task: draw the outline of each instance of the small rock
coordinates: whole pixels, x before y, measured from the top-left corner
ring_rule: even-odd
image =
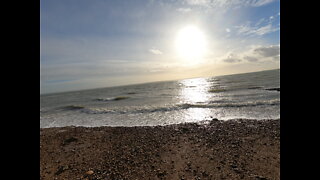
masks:
[[[55,175],[59,175],[60,174],[69,168],[68,166],[59,166],[58,170],[55,172]]]
[[[234,168],[234,170],[233,168],[234,172],[238,173],[239,175],[242,171],[238,168]]]
[[[237,165],[231,164],[233,165],[230,165],[231,168],[237,168]]]
[[[160,177],[165,176],[167,174],[166,171],[161,172],[161,171],[157,173],[157,176]]]
[[[206,172],[204,170],[202,173],[202,176],[207,177],[210,175]]]
[[[256,176],[255,178],[258,180],[266,180],[268,179],[262,176]]]
[[[187,163],[187,166],[191,167],[189,166],[191,166],[191,162],[189,160]]]
[[[91,170],[90,170],[86,172],[87,175],[91,175],[95,173]]]
[[[78,139],[73,137],[69,138],[63,141],[62,145],[65,146],[63,145],[67,145],[71,143],[72,142],[78,141]]]

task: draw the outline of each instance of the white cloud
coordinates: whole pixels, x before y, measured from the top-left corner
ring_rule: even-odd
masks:
[[[239,62],[242,60],[235,58],[226,58],[228,59],[224,59],[223,61],[229,63],[234,63]]]
[[[227,56],[223,56],[219,58],[221,62],[228,63],[240,63],[238,62],[245,63],[263,62],[267,61],[278,60],[280,59],[280,45],[271,45],[269,46],[252,46],[247,48],[247,50],[229,53],[228,54]]]
[[[251,34],[252,30],[253,32],[254,27],[249,26],[251,25],[246,24],[245,25],[235,26],[238,30],[238,34],[243,34],[248,35],[246,34]]]
[[[244,56],[243,58],[246,60],[250,62],[254,62],[258,61],[258,58],[251,56]]]
[[[239,56],[233,53],[230,53],[227,57],[227,58],[222,59],[223,62],[230,63],[234,63],[241,62],[241,59],[238,57]]]
[[[276,0],[257,0],[255,1],[251,1],[250,5],[254,7],[258,7],[261,6],[266,5]]]
[[[243,59],[249,61],[247,62],[252,62],[272,60],[279,60],[280,58],[280,45],[272,45],[268,46],[260,46],[250,47],[252,48],[242,54]]]
[[[230,32],[232,31],[228,28],[226,28],[225,31],[229,33]]]
[[[253,26],[252,24],[251,26],[252,22],[246,22],[246,23],[239,26],[235,26],[236,30],[237,28],[237,33],[241,35],[260,36],[280,30],[280,26],[279,24],[275,25],[274,22],[276,21],[276,17],[278,17],[278,14],[275,15],[259,19]]]
[[[210,2],[210,0],[186,0],[187,3],[191,5],[208,5]]]
[[[214,7],[225,7],[223,8],[230,7],[242,7],[240,6],[246,7],[244,6],[258,7],[263,6],[275,1],[276,0],[183,0],[183,2],[185,2],[190,5],[205,6],[213,8]]]
[[[251,26],[250,23],[244,24],[245,25],[235,26],[238,30],[238,34],[247,35],[257,35],[259,36],[274,32],[279,30],[280,28],[272,25],[271,22],[266,25],[262,26],[258,26],[263,22],[260,22],[258,21],[255,26]]]
[[[265,22],[265,18],[263,18],[259,19],[259,20],[255,25],[255,26],[259,26],[261,24]]]
[[[258,35],[262,35],[277,31],[280,29],[276,27],[274,27],[270,24],[267,25],[262,27],[261,27],[255,30],[254,33]]]
[[[151,54],[159,55],[163,54],[160,50],[156,49],[149,49],[149,52],[153,53]]]
[[[272,46],[262,47],[261,47],[254,49],[254,53],[259,55],[263,57],[275,57],[280,55],[280,46],[278,45],[270,45]]]
[[[185,13],[192,11],[192,9],[190,8],[177,8],[179,9],[175,9],[180,12]]]

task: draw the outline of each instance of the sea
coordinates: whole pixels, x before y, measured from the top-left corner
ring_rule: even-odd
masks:
[[[256,72],[199,78],[195,78],[171,81],[147,83],[141,84],[122,86],[102,88],[69,92],[46,94],[40,95],[40,128],[75,126],[93,127],[106,126],[151,126],[175,124],[191,122],[200,123],[209,121],[213,119],[223,120],[240,119],[255,119],[259,120],[280,118],[280,69]]]

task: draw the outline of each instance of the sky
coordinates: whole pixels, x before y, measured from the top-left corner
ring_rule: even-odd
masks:
[[[197,77],[206,77],[230,74],[250,72],[280,68],[280,0],[116,0],[42,0],[40,6],[40,94],[106,87],[157,81],[173,80]]]

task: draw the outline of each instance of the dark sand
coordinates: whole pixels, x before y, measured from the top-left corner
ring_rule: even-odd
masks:
[[[40,129],[40,176],[42,180],[65,179],[71,180],[80,179],[105,179],[109,180],[162,179],[172,180],[183,179],[193,180],[208,179],[280,179],[280,120],[265,120],[261,121],[251,120],[240,120],[220,121],[214,120],[206,125],[199,125],[191,123],[186,124],[151,127],[97,127],[93,128],[77,127],[50,128]]]

